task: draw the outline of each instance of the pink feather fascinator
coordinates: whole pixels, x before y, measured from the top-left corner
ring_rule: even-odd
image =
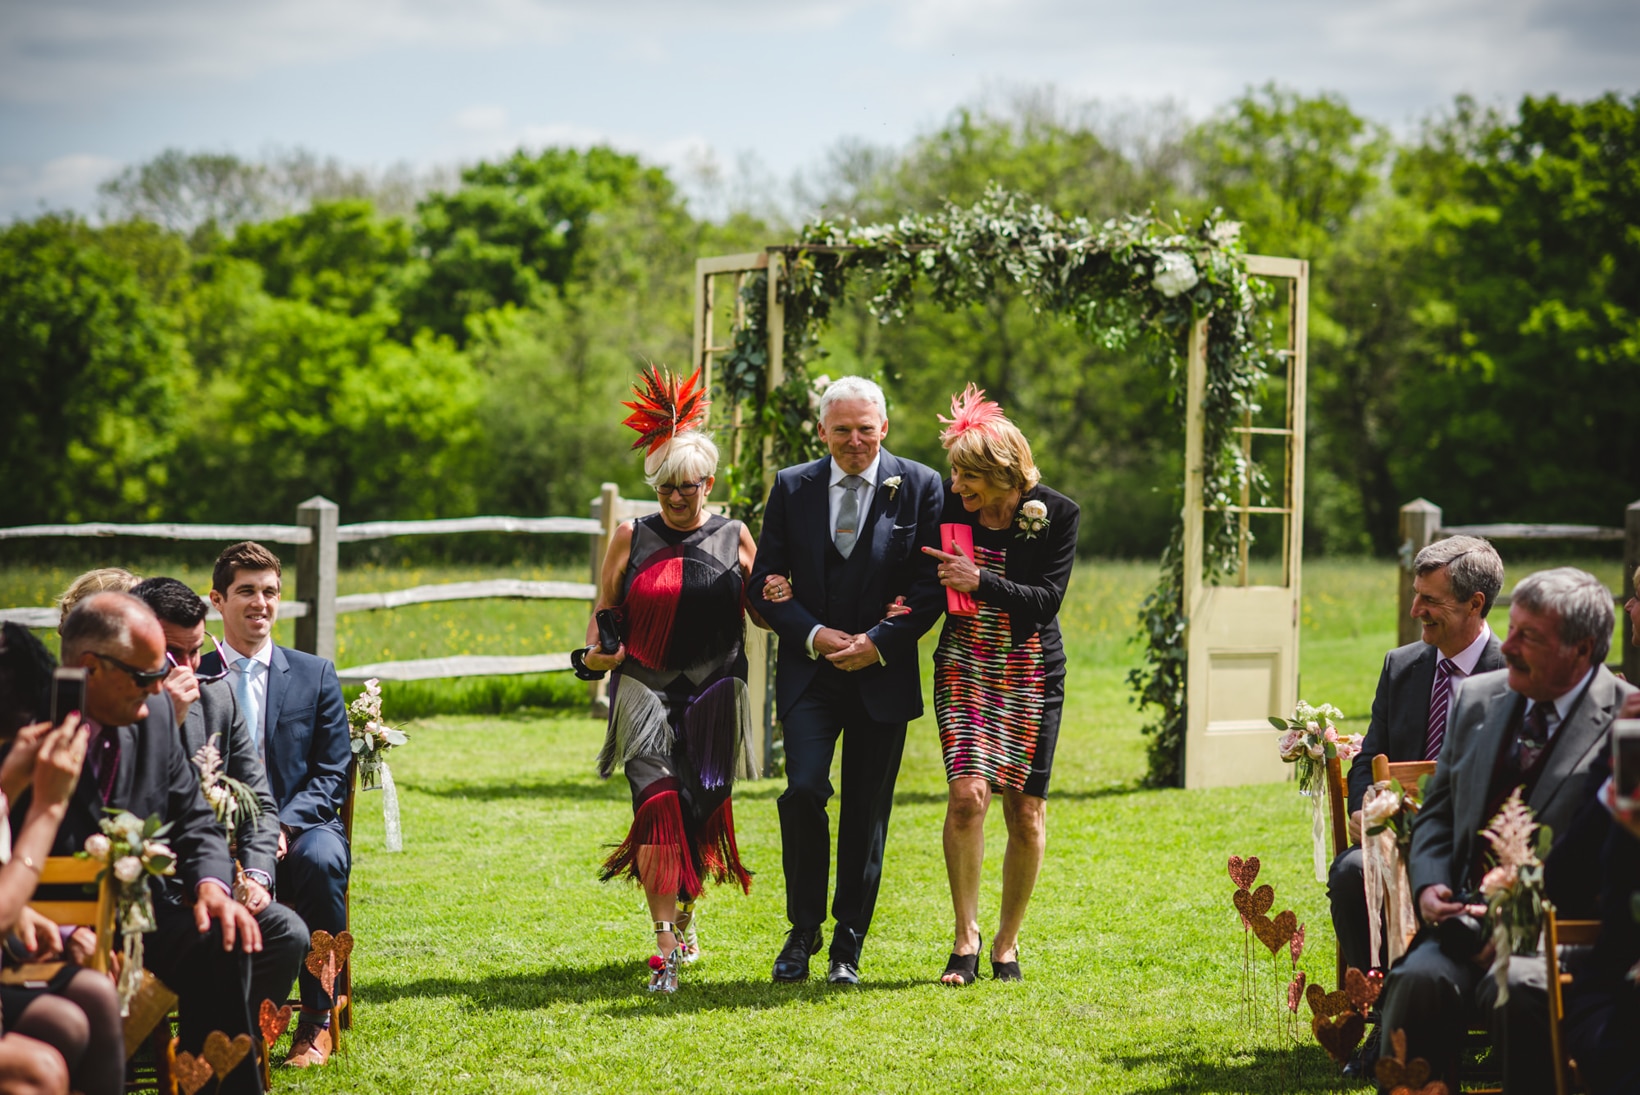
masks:
[[[952,418],[937,415],[939,421],[946,426],[941,435],[942,444],[949,446],[955,439],[970,430],[977,429],[989,436],[994,426],[1007,420],[998,403],[984,398],[986,392],[970,382],[961,394],[953,396],[951,404]]]

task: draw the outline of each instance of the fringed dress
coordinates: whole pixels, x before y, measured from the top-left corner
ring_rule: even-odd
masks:
[[[603,879],[639,878],[638,849],[651,846],[655,889],[676,891],[681,900],[699,896],[707,876],[720,883],[733,880],[749,893],[751,876],[741,862],[735,838],[731,793],[733,779],[752,775],[747,744],[751,723],[744,638],[744,579],[740,566],[741,524],[714,514],[692,532],[674,530],[658,514],[635,520],[623,597],[627,658],[611,677],[609,725],[597,767],[606,779],[620,762],[630,785],[635,817],[627,836],[604,863]]]

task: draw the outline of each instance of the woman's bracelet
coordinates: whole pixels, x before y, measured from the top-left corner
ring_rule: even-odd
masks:
[[[571,651],[570,656],[572,670],[579,679],[587,681],[595,681],[603,679],[606,675],[605,671],[594,670],[587,666],[585,659],[586,654],[591,651],[594,647],[588,646],[583,648],[577,648]]]

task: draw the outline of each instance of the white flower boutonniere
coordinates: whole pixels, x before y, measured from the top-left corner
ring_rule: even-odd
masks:
[[[881,486],[887,489],[889,493],[888,496],[890,500],[894,499],[901,484],[902,480],[902,476],[893,476],[883,480]]]
[[[1050,522],[1047,516],[1047,508],[1042,501],[1034,499],[1024,502],[1021,506],[1015,523],[1027,539],[1033,539],[1048,527]]]

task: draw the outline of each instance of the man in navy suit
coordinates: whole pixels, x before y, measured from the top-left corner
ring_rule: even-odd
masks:
[[[842,781],[829,981],[857,984],[860,955],[880,884],[887,825],[908,722],[924,712],[917,642],[943,611],[944,595],[924,546],[938,548],[942,482],[934,471],[880,448],[888,427],[885,398],[876,383],[847,376],[829,386],[819,404],[819,434],[831,452],[827,458],[779,471],[767,502],[749,596],[780,639],[776,681],[778,710],[783,726],[788,788],[779,801],[790,932],[773,968],[775,981],[803,981],[822,942],[830,859],[828,801],[832,794],[829,772],[838,737],[842,736]],[[885,619],[888,603],[902,596],[909,611]]]
[[[201,660],[200,672],[209,677],[225,667],[252,738],[260,746],[279,815],[279,861],[275,879],[279,899],[294,908],[311,931],[340,932],[346,928],[346,893],[352,858],[340,816],[346,796],[351,750],[347,713],[333,662],[274,644],[271,639],[282,590],[280,560],[264,547],[248,540],[225,549],[215,563],[210,599],[223,618],[225,647]],[[287,1064],[297,1068],[326,1063],[333,1043],[329,1025],[330,997],[304,966],[299,977],[302,1012]]]

